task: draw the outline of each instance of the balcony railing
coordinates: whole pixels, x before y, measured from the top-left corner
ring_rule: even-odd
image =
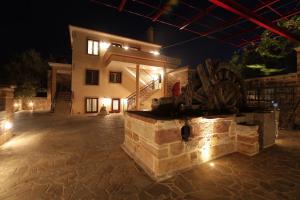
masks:
[[[168,57],[163,55],[155,55],[149,52],[145,52],[136,50],[129,50],[131,49],[126,50],[122,48],[118,47],[110,46],[107,50],[104,55],[103,59],[105,66],[107,66],[113,61],[118,61],[131,63],[138,64],[148,65],[161,67],[174,68],[178,67],[181,63],[180,59]]]

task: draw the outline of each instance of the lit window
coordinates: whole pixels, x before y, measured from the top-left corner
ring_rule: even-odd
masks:
[[[99,83],[99,70],[86,70],[86,85],[98,85]]]
[[[88,54],[91,55],[99,55],[99,41],[92,40],[88,40],[88,49],[87,47],[88,51]]]
[[[110,72],[109,78],[109,82],[112,83],[121,83],[122,81],[122,73],[120,72]]]
[[[87,97],[86,100],[86,113],[97,113],[98,111],[98,98],[93,98]]]

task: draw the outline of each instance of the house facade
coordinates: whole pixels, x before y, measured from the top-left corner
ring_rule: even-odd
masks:
[[[112,113],[118,113],[129,109],[140,110],[148,110],[151,106],[151,99],[164,96],[167,92],[166,74],[175,69],[180,65],[180,60],[162,55],[160,53],[161,46],[156,44],[123,37],[79,27],[73,26],[69,26],[70,36],[72,51],[72,64],[68,65],[59,63],[49,63],[52,69],[51,76],[51,99],[53,109],[58,112],[64,110],[61,105],[65,103],[65,111],[74,114],[96,114],[105,107],[106,111]],[[70,87],[66,84],[69,76]]]

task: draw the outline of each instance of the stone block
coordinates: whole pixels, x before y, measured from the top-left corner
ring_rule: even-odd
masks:
[[[257,125],[245,125],[237,124],[236,126],[236,130],[237,134],[246,134],[253,133],[257,133],[259,126]]]
[[[165,158],[169,156],[168,152],[168,148],[163,148],[157,149],[156,147],[145,141],[141,140],[141,144],[147,151],[153,155],[158,159]]]
[[[133,142],[132,139],[126,136],[125,135],[123,146],[132,154],[134,154],[136,150],[136,146]]]
[[[179,170],[181,170],[190,166],[191,162],[190,163],[190,158],[188,154],[185,154],[178,156],[167,159],[160,160],[157,164],[156,162],[156,168],[155,173],[159,176],[166,175],[169,173]]]
[[[158,130],[165,129],[174,129],[176,128],[180,129],[184,124],[184,122],[180,120],[159,120],[157,124]]]
[[[229,133],[217,133],[219,134],[214,134],[206,138],[206,140],[209,144],[211,146],[215,146],[223,144],[232,143],[232,140],[230,136],[229,138]]]
[[[202,137],[206,135],[212,134],[213,132],[213,123],[211,122],[201,122],[195,123],[195,122],[191,124],[191,137],[200,137],[198,136]]]
[[[158,144],[162,144],[171,143],[177,141],[181,141],[181,133],[179,129],[174,128],[172,129],[167,129],[157,130],[155,133],[155,142]]]
[[[229,135],[231,136],[235,136],[236,134],[236,126],[237,126],[236,122],[232,122],[230,127],[229,130]]]
[[[228,132],[229,130],[230,124],[231,126],[231,121],[227,120],[225,121],[221,120],[223,121],[218,121],[214,123],[214,125],[213,132],[216,133],[221,133]]]
[[[141,121],[136,121],[138,122],[132,123],[132,130],[131,128],[132,132],[133,132],[137,134],[141,137],[150,141],[154,141],[155,135],[155,127],[156,126],[142,123],[139,122]]]
[[[184,152],[184,148],[185,146],[184,142],[178,142],[176,143],[170,144],[170,151],[171,155],[178,155]]]
[[[246,143],[249,144],[253,144],[258,142],[258,135],[252,136],[248,137],[250,136],[241,135],[237,135],[237,141],[240,142]]]
[[[251,156],[257,154],[259,151],[259,147],[258,143],[251,144],[247,144],[240,142],[238,142],[237,145],[237,151],[243,154]]]
[[[135,154],[136,158],[142,162],[148,169],[153,170],[154,170],[154,159],[155,159],[153,155],[149,154],[149,152],[143,147],[145,146],[140,145],[139,144],[136,148]]]
[[[186,141],[185,147],[185,151],[188,152],[195,151],[199,151],[200,148],[204,145],[205,139],[206,138],[200,137],[196,137],[198,138],[193,138],[193,139],[188,141],[187,143]]]

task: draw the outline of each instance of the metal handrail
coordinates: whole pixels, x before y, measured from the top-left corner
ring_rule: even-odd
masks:
[[[140,93],[151,86],[154,87],[156,81],[157,82],[159,81],[157,80],[153,80],[151,81],[141,88],[140,89]],[[129,99],[134,96],[136,95],[136,91],[134,92],[127,97],[127,99]]]
[[[140,89],[140,93],[142,97],[143,94],[145,90],[146,92],[150,87],[152,91],[153,90],[154,90],[156,82],[157,83],[159,83],[159,80],[153,80]],[[127,97],[128,107],[130,107],[135,103],[136,95],[136,91]]]

